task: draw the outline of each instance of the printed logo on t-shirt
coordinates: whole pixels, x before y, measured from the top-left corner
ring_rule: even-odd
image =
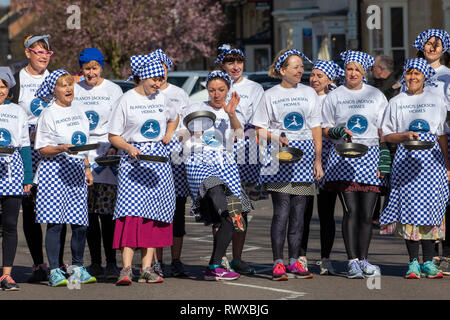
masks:
[[[362,134],[363,133],[367,130],[368,126],[368,122],[366,118],[364,116],[360,115],[354,115],[348,120],[347,124],[347,128],[353,132],[358,134]]]
[[[9,131],[3,128],[0,128],[0,146],[2,146],[2,147],[11,145],[11,135]]]
[[[203,133],[202,138],[204,142],[207,146],[216,147],[220,146],[221,144],[217,136],[216,131],[208,131]]]
[[[285,118],[284,119],[284,128],[292,131],[297,131],[303,128],[304,122],[303,116],[299,113],[295,112],[290,112],[292,113],[287,114]]]
[[[44,102],[42,99],[36,98],[32,100],[30,104],[30,110],[33,115],[37,116],[41,115],[40,114],[43,110],[45,108],[48,106],[48,103]]]
[[[86,136],[83,132],[77,131],[72,135],[72,139],[71,140],[73,145],[77,146],[84,145],[85,145],[87,141],[87,137]]]
[[[99,120],[99,115],[95,111],[89,110],[91,111],[87,111],[86,114],[87,117],[89,122],[89,130],[93,130],[97,127]]]
[[[158,121],[151,119],[145,122],[141,129],[141,133],[145,138],[149,139],[153,139],[159,136],[161,130]]]
[[[422,119],[416,119],[410,123],[409,128],[410,131],[419,132],[426,132],[430,131],[430,126],[428,122]]]

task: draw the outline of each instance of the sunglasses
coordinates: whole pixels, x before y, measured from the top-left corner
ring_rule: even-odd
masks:
[[[46,55],[51,56],[55,53],[53,51],[49,51],[37,50],[30,48],[27,49],[33,52],[37,55]]]

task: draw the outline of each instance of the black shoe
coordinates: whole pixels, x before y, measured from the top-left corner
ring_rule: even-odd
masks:
[[[249,275],[255,274],[255,269],[251,267],[245,262],[242,260],[232,260],[230,264],[233,269],[240,274]]]
[[[35,265],[33,265],[32,274],[28,280],[26,281],[29,283],[36,283],[41,282],[48,281],[47,266],[46,264],[41,264],[37,266]]]
[[[18,285],[15,282],[10,275],[6,275],[2,276],[0,285],[2,290],[7,291],[19,291],[20,289]]]
[[[175,277],[187,277],[187,276],[185,272],[183,263],[180,260],[176,259],[178,260],[173,260],[171,264],[171,268],[172,276]]]

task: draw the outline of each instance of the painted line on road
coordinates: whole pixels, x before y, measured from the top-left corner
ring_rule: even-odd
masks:
[[[277,300],[297,299],[296,298],[305,296],[308,293],[281,289],[279,289],[268,287],[259,286],[246,284],[236,283],[227,282],[223,282],[224,284],[229,285],[240,286],[252,288],[256,289],[267,290],[276,292],[289,294],[289,296],[283,297]]]
[[[197,222],[185,222],[185,225],[201,225],[201,223]],[[252,222],[251,221],[253,217],[252,215],[248,215],[248,222]],[[185,218],[190,218],[194,219],[196,217],[190,216],[185,216]]]

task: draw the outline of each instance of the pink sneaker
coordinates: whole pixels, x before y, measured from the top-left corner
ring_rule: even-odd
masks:
[[[272,280],[277,281],[287,281],[288,279],[287,275],[286,274],[286,269],[284,265],[280,263],[277,263],[273,269],[272,276]]]
[[[205,271],[204,280],[216,281],[217,280],[235,280],[239,278],[241,274],[232,271],[228,271],[225,269],[218,267],[212,270],[208,266]]]
[[[291,265],[287,265],[287,268],[288,272],[294,274],[295,278],[306,279],[313,278],[313,274],[306,270],[303,266],[301,262],[297,261],[295,263]]]

